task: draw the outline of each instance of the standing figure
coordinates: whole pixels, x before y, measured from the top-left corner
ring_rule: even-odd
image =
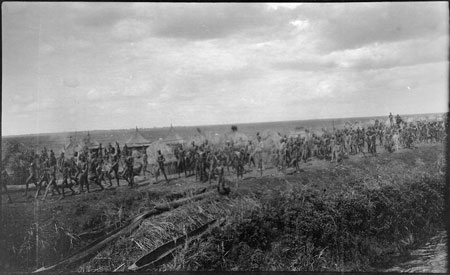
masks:
[[[30,162],[29,172],[29,176],[26,180],[26,189],[24,195],[26,198],[28,194],[29,185],[30,183],[34,183],[37,187],[38,184],[37,183],[38,178],[37,177],[36,164],[34,160],[32,160],[31,164]]]
[[[242,149],[239,151],[234,152],[236,153],[235,160],[236,158],[236,169],[237,177],[238,179],[240,178],[238,177],[243,178],[244,168],[244,160],[245,156],[244,153],[244,149]]]
[[[295,157],[295,163],[294,163],[296,171],[298,174],[300,171],[301,153],[300,145],[301,144],[297,143],[295,145],[295,154],[294,159]],[[321,152],[321,157],[323,157],[322,150],[320,150]],[[321,149],[321,146],[320,147]],[[262,174],[261,175],[262,177]]]
[[[370,127],[369,127],[367,132],[366,133],[366,142],[368,147],[368,151],[371,155],[373,153],[372,150],[371,134],[371,132],[372,132]]]
[[[109,172],[110,176],[112,173],[115,179],[116,179],[117,185],[118,187],[119,185],[119,162],[120,160],[118,155],[114,155],[112,158],[112,163]]]
[[[264,144],[258,132],[257,136],[258,142],[257,147],[255,151],[254,157],[257,159],[258,165],[258,169],[260,172],[261,177],[263,173],[263,162],[262,153],[264,146]]]
[[[125,159],[125,163],[126,167],[124,173],[123,171],[123,175],[128,183],[129,187],[133,187],[134,183],[134,173],[133,168],[134,160],[131,154],[131,152],[129,152],[127,157]]]
[[[372,155],[375,156],[377,155],[376,148],[376,140],[377,136],[375,130],[373,130],[371,134],[372,151]]]
[[[178,178],[182,177],[180,176],[182,167],[182,162],[181,158],[180,149],[179,147],[176,147],[174,151],[174,155],[176,159],[175,168],[176,171],[178,175]]]
[[[55,189],[60,196],[61,194],[57,185],[56,177],[57,167],[56,160],[55,156],[51,154],[50,159],[50,166],[49,170],[50,180],[46,188],[43,199],[41,200],[45,201],[49,191],[51,191],[53,196],[55,195],[55,191],[54,193]]]
[[[399,114],[398,113],[396,117],[396,121],[397,127],[401,128],[400,127],[400,123],[401,125],[402,120]]]
[[[180,160],[179,169],[183,170],[185,174],[185,178],[186,177],[188,176],[187,171],[187,165],[186,156],[186,152],[183,148],[181,144],[180,146],[180,150],[179,152],[180,156]]]
[[[64,167],[65,161],[66,163],[65,159],[64,152],[61,152],[61,154],[59,158],[57,160],[57,164],[58,170],[62,173]]]
[[[202,156],[201,163],[202,172],[201,170],[202,180],[200,181],[204,182],[208,181],[208,176],[209,172],[207,172],[207,169],[209,169],[209,162],[210,152],[204,145],[204,152]]]
[[[98,173],[98,169],[100,165],[99,161],[97,159],[96,155],[93,155],[89,165],[88,164],[89,170],[89,174],[88,179],[89,181],[93,181],[95,183],[100,187],[101,191],[105,189],[104,188],[101,183],[100,180],[100,176]]]
[[[225,180],[224,173],[225,169],[224,168],[226,159],[220,158],[219,157],[217,167],[215,168],[217,176],[218,176],[218,185],[217,187],[219,194],[224,195],[226,195],[230,193],[230,188],[226,186],[225,185]]]
[[[11,179],[7,172],[5,168],[3,168],[1,174],[1,189],[4,190],[5,193],[8,197],[8,203],[12,203],[12,201],[11,197],[8,192],[7,188],[7,184],[10,180]]]
[[[146,178],[146,174],[148,165],[148,154],[147,156],[146,151],[144,148],[144,152],[142,157],[143,159],[143,166],[142,168],[144,179]]]
[[[80,192],[84,192],[84,187],[86,187],[86,190],[89,194],[89,179],[88,175],[89,171],[88,163],[85,158],[84,156],[80,158],[79,166],[80,172],[79,178],[80,188],[81,189]]]
[[[390,124],[391,129],[394,125],[394,122],[392,113],[391,112],[389,116]]]
[[[108,179],[111,188],[112,184],[111,178],[109,173],[110,169],[110,165],[107,163],[106,159],[100,158],[99,159],[99,164],[97,168],[97,175],[98,173],[100,184],[103,180],[104,181],[106,185],[107,181],[105,180]]]
[[[215,152],[214,155],[212,152],[209,156],[209,171],[208,175],[209,183],[210,185],[211,183],[212,178],[216,175],[216,168],[219,164],[217,163],[219,162],[218,155],[219,152]]]
[[[122,153],[125,157],[126,156],[128,155],[128,148],[126,144],[123,146]]]
[[[79,177],[80,171],[76,162],[75,157],[76,156],[72,157],[71,158],[68,162],[69,164],[70,174],[69,174],[72,181],[74,181],[77,186],[79,183],[78,179]]]
[[[334,134],[333,134],[330,140],[331,159],[331,163],[332,162],[336,160],[337,162],[337,151],[338,147],[337,146],[337,142]]]
[[[165,159],[160,150],[158,150],[158,154],[157,158],[158,168],[156,172],[156,181],[157,183],[159,172],[161,171],[164,176],[165,179],[168,184],[169,182],[169,181],[165,172],[164,166],[165,160]]]
[[[195,179],[198,180],[200,175],[200,160],[202,156],[202,153],[198,147],[199,146],[195,146],[193,150],[193,156],[192,154],[193,160],[193,164],[195,176]]]
[[[249,161],[249,168],[250,166],[251,168],[253,163],[253,167],[258,167],[257,166],[256,164],[254,152],[250,152],[253,150],[253,146],[251,141],[249,141],[249,146],[247,150],[247,153]]]
[[[395,130],[393,135],[392,136],[392,140],[394,144],[395,150],[396,151],[398,151],[399,150],[400,136],[397,130]]]
[[[75,196],[75,192],[72,187],[73,187],[73,182],[70,176],[70,167],[68,163],[64,163],[64,165],[62,171],[63,178],[61,186],[62,192],[60,199],[64,199],[65,197],[65,188],[69,188],[71,191],[73,196],[74,194]]]
[[[43,185],[45,186],[49,184],[49,176],[48,171],[49,161],[42,157],[43,155],[41,157],[40,171],[39,176],[36,195],[35,194],[35,199],[37,199],[40,194],[41,189]],[[42,154],[45,152],[43,150]]]
[[[197,149],[196,158],[196,180],[198,179],[201,181],[205,180],[204,179],[204,170],[205,170],[203,166],[204,166],[204,156],[206,153],[204,152],[202,147],[201,147]]]
[[[384,137],[383,139],[385,132],[384,134],[384,129],[380,127],[378,130],[378,135],[380,146],[384,145],[383,144],[383,141]]]

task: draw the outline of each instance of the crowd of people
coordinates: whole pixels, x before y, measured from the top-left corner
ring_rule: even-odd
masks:
[[[24,196],[28,196],[29,185],[33,184],[37,186],[36,199],[43,192],[43,201],[51,191],[52,195],[59,194],[61,199],[65,198],[65,192],[67,189],[71,191],[73,196],[76,193],[73,187],[78,184],[80,193],[89,192],[91,183],[97,185],[101,190],[105,190],[103,183],[113,186],[112,180],[114,179],[119,187],[119,178],[125,179],[132,188],[134,184],[134,178],[136,171],[133,165],[134,158],[131,155],[131,151],[125,146],[121,151],[117,143],[115,147],[110,144],[105,148],[93,153],[86,150],[79,152],[75,152],[73,156],[66,157],[64,151],[57,158],[53,151],[45,148],[39,153],[29,150],[24,151],[18,158],[19,173],[24,182],[25,186]],[[2,167],[2,188],[6,191],[6,184],[11,178],[6,171],[5,167]],[[27,175],[26,179],[22,176]]]
[[[218,182],[218,189],[220,193],[230,192],[225,183],[225,172],[236,174],[237,179],[243,178],[244,173],[254,168],[262,175],[265,165],[272,165],[281,171],[292,166],[299,173],[301,164],[313,158],[341,162],[346,156],[359,154],[376,156],[380,146],[389,152],[399,151],[400,147],[412,149],[418,143],[430,143],[443,142],[446,137],[445,130],[446,126],[443,121],[425,121],[405,122],[398,114],[396,118],[389,114],[389,123],[376,121],[366,128],[359,126],[329,131],[323,130],[320,134],[306,130],[304,135],[290,136],[277,135],[272,146],[267,146],[265,141],[258,132],[255,139],[237,143],[231,140],[223,144],[212,144],[206,139],[200,144],[177,145],[173,150],[175,159],[174,164],[179,178],[183,172],[185,177],[194,176],[196,180],[210,183],[214,180]],[[24,152],[19,159],[21,169],[28,177],[23,181],[26,185],[24,195],[28,196],[29,184],[34,183],[37,188],[35,196],[37,200],[43,191],[42,201],[46,199],[48,194],[59,195],[61,199],[65,198],[67,189],[75,196],[74,186],[79,186],[79,193],[90,192],[90,185],[94,184],[104,191],[104,185],[113,186],[113,180],[120,186],[120,179],[124,179],[130,188],[135,186],[135,176],[143,175],[145,179],[149,173],[157,182],[161,173],[168,184],[169,180],[166,171],[167,163],[163,154],[158,150],[156,165],[149,165],[146,151],[144,150],[136,155],[125,145],[121,150],[118,143],[92,152],[87,150],[76,152],[71,156],[65,156],[63,152],[57,158],[53,151],[45,148],[39,153],[28,151]],[[2,189],[6,190],[6,184],[9,180],[9,176],[3,166],[2,173]]]
[[[328,159],[333,162],[340,162],[345,156],[359,154],[377,156],[377,147],[382,146],[386,151],[391,152],[398,151],[400,147],[410,149],[414,148],[415,144],[425,142],[430,143],[443,142],[445,139],[445,126],[443,121],[419,121],[407,123],[397,114],[395,122],[391,113],[388,125],[375,119],[374,124],[367,127],[350,127],[343,129],[339,129],[332,132],[324,131],[320,136],[314,133],[305,137],[292,137],[288,139],[286,136],[282,139],[282,145],[280,150],[275,153],[277,166],[281,168],[293,166],[298,170],[300,162],[304,162],[313,157],[320,159]]]

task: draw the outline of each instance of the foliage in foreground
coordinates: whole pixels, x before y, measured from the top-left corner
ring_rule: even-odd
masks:
[[[262,202],[263,207],[248,213],[239,221],[231,221],[225,227],[214,230],[203,240],[196,243],[183,253],[183,269],[192,270],[338,270],[344,271],[369,270],[375,266],[386,264],[394,254],[403,254],[442,227],[443,195],[444,182],[442,178],[428,175],[424,175],[413,182],[396,185],[389,185],[376,189],[359,188],[352,194],[328,194],[316,189],[298,190],[288,193],[279,192],[273,196],[265,198]]]

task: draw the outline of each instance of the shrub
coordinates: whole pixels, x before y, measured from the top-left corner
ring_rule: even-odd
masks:
[[[204,261],[194,269],[211,269],[264,270],[299,270],[334,270],[338,269],[367,270],[372,265],[387,261],[392,253],[410,247],[419,240],[429,236],[442,226],[441,213],[443,213],[443,192],[444,184],[441,178],[424,175],[412,182],[399,185],[386,185],[378,189],[362,189],[355,194],[332,194],[324,195],[316,190],[296,190],[291,194],[276,193],[263,198],[263,206],[260,210],[246,213],[243,220],[239,222],[233,221],[226,227],[213,231],[208,240],[208,261]]]

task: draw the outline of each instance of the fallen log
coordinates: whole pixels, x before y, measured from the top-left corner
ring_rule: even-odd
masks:
[[[217,220],[213,220],[208,222],[196,229],[187,233],[187,234],[166,243],[153,250],[149,253],[145,255],[140,258],[130,266],[129,265],[128,270],[136,271],[142,269],[151,267],[155,267],[169,260],[176,248],[184,244],[189,240],[190,242],[194,238],[206,232],[206,230],[216,224]]]
[[[159,214],[161,211],[153,209],[134,218],[130,224],[122,226],[105,237],[95,241],[68,258],[52,266],[48,267],[43,267],[33,272],[34,273],[53,270],[62,267],[66,268],[78,263],[80,263],[92,257],[100,250],[106,246],[106,245],[120,236],[124,234],[128,234],[138,227],[141,221],[146,218],[153,215]]]
[[[194,201],[200,200],[204,198],[217,193],[217,191],[212,191],[204,193],[188,198],[184,198],[176,201],[159,204],[154,206],[154,208],[160,211],[168,211],[170,210],[178,207],[189,202]]]
[[[183,198],[191,196],[191,197],[197,195],[204,193],[207,191],[208,187],[203,187],[201,188],[193,189],[189,189],[185,191],[181,192],[171,193],[165,196],[166,199],[169,200],[174,200]],[[209,189],[211,189],[210,187]]]
[[[77,235],[81,240],[87,240],[100,237],[103,235],[108,234],[108,232],[110,232],[122,226],[124,222],[117,222],[115,224],[105,228],[87,232],[84,232]]]
[[[81,240],[86,240],[84,241],[91,239],[98,238],[109,233],[110,232],[120,227],[123,223],[129,224],[129,220],[124,222],[118,222],[113,225],[106,228],[96,230],[87,232],[79,233],[81,234],[77,235]],[[208,187],[204,187],[193,191],[191,195],[198,195],[206,192],[207,188]],[[187,191],[183,193],[174,193],[167,196],[165,197],[169,197],[175,195],[181,195],[186,196]]]
[[[73,255],[52,266],[39,268],[32,273],[36,273],[58,269],[62,267],[67,268],[76,264],[82,263],[93,257],[97,252],[105,247],[109,243],[123,235],[128,235],[140,225],[141,221],[147,218],[178,207],[189,202],[202,199],[217,192],[208,192],[189,198],[164,204],[155,205],[154,209],[147,211],[137,216],[129,223],[115,230],[106,236],[99,239],[78,251]]]

